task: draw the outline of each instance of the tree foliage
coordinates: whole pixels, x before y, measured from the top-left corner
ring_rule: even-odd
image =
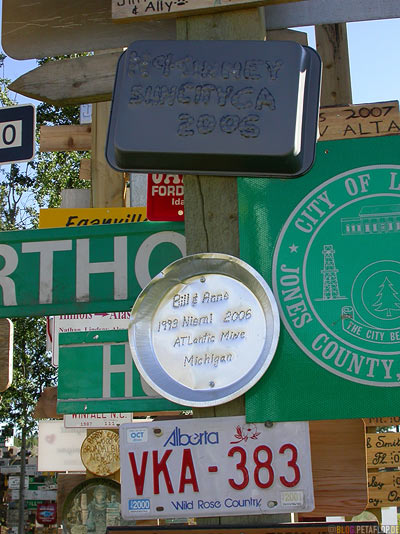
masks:
[[[37,152],[34,161],[22,164],[14,164],[0,168],[0,231],[16,230],[36,228],[38,224],[38,215],[40,207],[59,207],[61,199],[61,190],[65,188],[81,188],[88,187],[87,182],[79,180],[79,161],[85,154],[74,152],[61,152],[43,153]],[[39,396],[43,389],[56,383],[56,370],[51,364],[50,354],[46,350],[46,318],[11,318],[14,325],[14,352],[13,381],[11,386],[1,394],[0,407],[0,423],[3,435],[7,436],[24,434],[26,438],[36,432],[36,422],[33,418],[33,412]],[[37,137],[39,141],[40,126],[72,124],[79,122],[79,107],[58,108],[43,103],[36,106]],[[10,80],[0,77],[0,106],[5,107],[17,103],[11,98],[8,88]]]

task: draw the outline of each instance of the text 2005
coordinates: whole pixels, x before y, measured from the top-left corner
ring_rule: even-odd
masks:
[[[228,134],[238,133],[245,138],[257,138],[260,134],[260,129],[256,124],[259,120],[259,115],[255,114],[250,114],[242,118],[238,115],[225,115],[219,119],[210,114],[203,114],[197,117],[197,118],[187,113],[183,113],[178,116],[179,122],[177,134],[184,137],[197,134],[206,135],[216,132],[220,132]]]

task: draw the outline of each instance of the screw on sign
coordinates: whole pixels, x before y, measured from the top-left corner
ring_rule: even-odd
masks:
[[[148,175],[147,212],[147,218],[152,221],[184,221],[184,198],[183,175],[160,174],[154,173]]]

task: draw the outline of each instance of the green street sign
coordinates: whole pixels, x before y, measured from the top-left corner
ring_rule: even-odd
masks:
[[[0,233],[0,317],[50,315],[129,310],[141,290],[168,264],[185,255],[185,243],[183,223],[146,223],[91,226],[86,227],[4,232]]]
[[[272,364],[265,375],[246,395],[246,413],[249,421],[331,419],[398,415],[400,408],[400,397],[396,388],[400,386],[400,260],[398,241],[400,233],[400,137],[361,139],[318,143],[318,153],[315,166],[308,174],[287,184],[283,181],[242,179],[239,184],[239,210],[241,241],[241,257],[257,269],[272,286],[278,304],[283,325],[280,342]]]
[[[129,346],[127,329],[111,331],[64,333],[59,335],[59,355],[57,412],[69,414],[74,413],[154,412],[174,410],[180,411],[185,408],[159,396],[147,386],[142,384],[140,376],[134,364]]]

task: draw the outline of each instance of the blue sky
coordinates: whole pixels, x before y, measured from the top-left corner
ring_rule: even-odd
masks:
[[[400,46],[398,37],[400,33],[400,19],[390,19],[388,20],[348,23],[348,34],[352,84],[353,98],[353,103],[364,103],[395,100],[400,100]],[[20,61],[6,58],[4,65],[4,76],[13,80],[24,73],[36,67],[36,60]],[[314,27],[298,28],[309,33],[309,45],[315,47]],[[24,104],[27,100],[17,94],[17,101]]]

